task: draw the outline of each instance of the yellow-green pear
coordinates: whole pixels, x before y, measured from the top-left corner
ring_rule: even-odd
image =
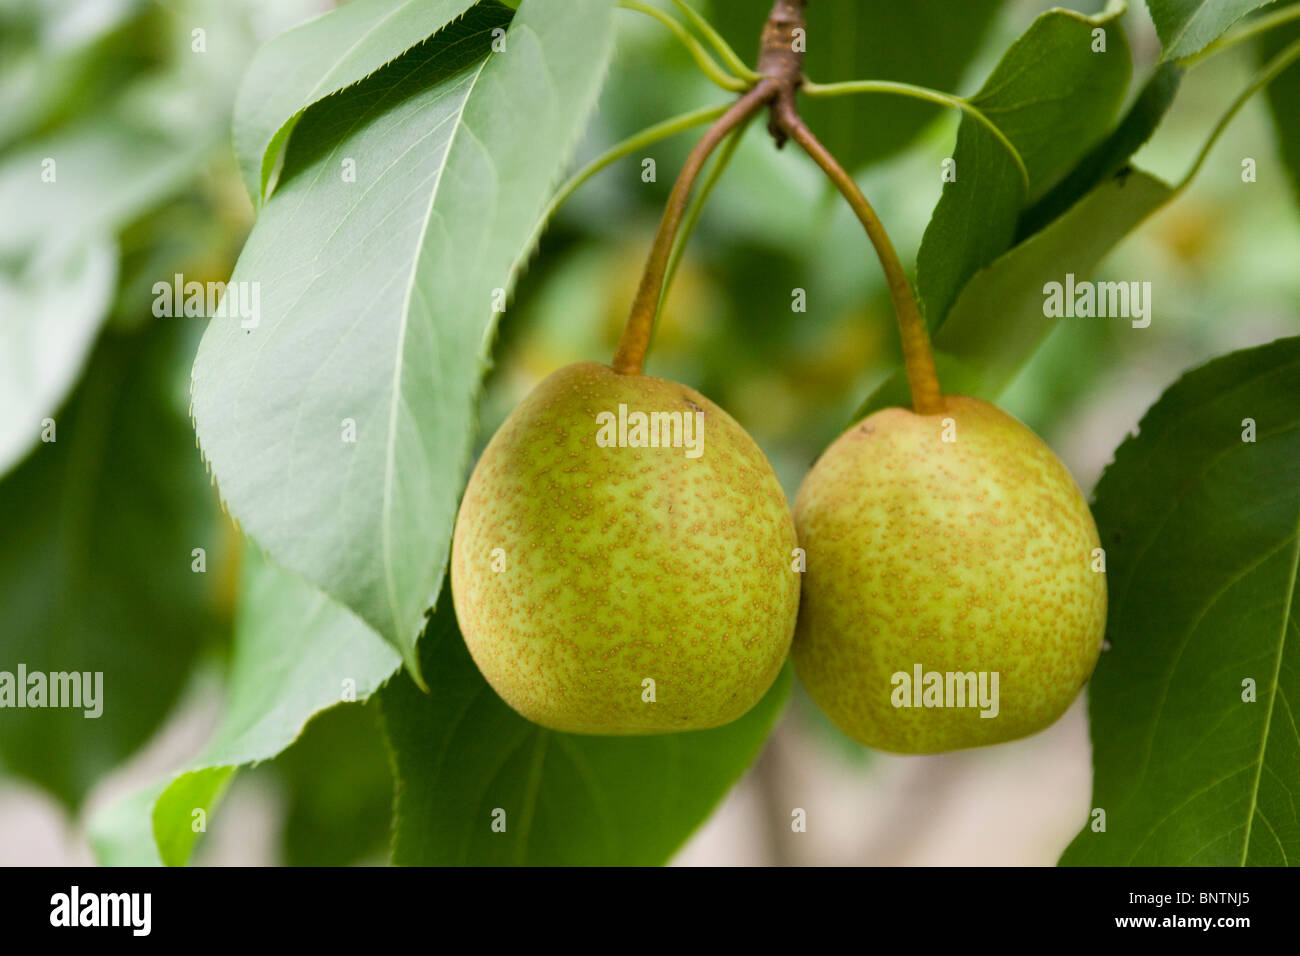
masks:
[[[458,515],[452,550],[452,590],[457,617],[469,651],[486,680],[507,704],[529,720],[554,730],[591,734],[645,734],[709,728],[733,721],[754,706],[773,683],[789,650],[798,609],[800,577],[792,568],[795,534],[788,502],[766,458],[748,434],[724,410],[682,384],[586,362],[563,367],[539,384],[507,418],[484,451],[471,476]]]
[[[1065,466],[1030,429],[986,401],[951,395],[934,415],[891,407],[875,413],[841,435],[818,460],[797,494],[794,520],[807,563],[793,657],[800,681],[817,704],[850,737],[873,748],[900,753],[936,753],[1017,739],[1049,726],[1067,709],[1094,670],[1103,639],[1108,594],[1098,534],[1085,499]]]

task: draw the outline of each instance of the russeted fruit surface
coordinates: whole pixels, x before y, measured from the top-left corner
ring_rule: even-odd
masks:
[[[815,702],[848,735],[872,748],[903,753],[934,753],[1013,740],[1049,726],[1066,710],[1091,674],[1102,646],[1107,602],[1105,575],[1096,571],[1099,539],[1088,505],[1066,467],[1030,429],[985,401],[953,395],[935,415],[890,407],[875,413],[840,436],[818,460],[797,494],[794,522],[808,560],[793,655],[798,677]]]
[[[731,722],[753,707],[776,679],[789,649],[797,616],[800,581],[792,566],[795,535],[788,502],[766,458],[749,435],[723,410],[691,388],[659,378],[622,374],[595,362],[564,366],[539,384],[504,421],[474,468],[460,507],[452,550],[452,589],[457,616],[469,651],[489,685],[519,714],[549,729],[585,734],[644,734],[709,728]],[[638,413],[650,420],[650,428],[638,428]]]

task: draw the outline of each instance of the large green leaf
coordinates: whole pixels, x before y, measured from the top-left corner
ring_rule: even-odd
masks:
[[[1164,48],[1163,59],[1170,60],[1184,58],[1196,53],[1216,39],[1245,14],[1268,3],[1273,0],[1147,0],[1147,5]]]
[[[488,54],[494,30],[509,21],[509,9],[483,2],[422,46],[302,117],[290,142],[282,175],[239,260],[231,281],[260,287],[261,324],[246,330],[236,318],[211,322],[194,365],[193,397],[198,433],[230,511],[272,556],[347,605],[415,665],[414,644],[439,587],[474,430],[474,405],[499,303],[529,251],[539,218],[595,98],[612,48],[612,9],[607,0],[577,0],[560,5],[525,1],[505,37],[505,51]],[[356,160],[357,182],[346,182],[340,174],[344,159]],[[355,443],[345,442],[345,419],[355,423]]]
[[[117,253],[111,242],[93,241],[49,262],[34,262],[12,270],[0,267],[0,476],[5,475],[39,440],[42,420],[53,416],[76,382],[111,306],[117,269]]]
[[[102,863],[118,865],[143,862],[184,865],[199,835],[191,826],[196,808],[210,815],[237,767],[269,759],[293,744],[313,715],[346,700],[364,700],[400,665],[397,655],[358,619],[312,587],[246,547],[243,589],[235,629],[235,650],[228,681],[229,695],[218,730],[190,769],[127,798],[123,805],[106,808],[93,825]],[[149,833],[149,851],[141,861],[139,840],[127,838],[130,833]]]
[[[1090,865],[1279,865],[1300,861],[1300,737],[1293,703],[1300,699],[1300,611],[1296,596],[1300,541],[1300,337],[1228,355],[1186,374],[1146,413],[1137,435],[1124,441],[1098,484],[1094,508],[1110,579],[1109,645],[1090,683],[1090,708],[1095,775],[1093,806],[1105,812],[1105,831],[1085,827],[1063,856],[1062,863]],[[1254,423],[1254,441],[1246,441],[1247,418]]]
[[[1022,213],[1017,226],[1017,242],[1039,230],[1056,218],[1094,188],[1123,169],[1131,157],[1153,134],[1173,101],[1179,87],[1183,72],[1182,68],[1172,63],[1163,63],[1154,70],[1121,121],[1110,135],[1079,161],[1073,170],[1045,195]]]
[[[955,92],[1002,4],[1000,0],[908,0],[815,0],[807,6],[808,46],[805,61],[806,73],[820,83],[868,78],[905,82]],[[801,114],[822,141],[849,170],[883,158],[905,147],[940,110],[937,106],[905,97],[852,95],[830,99],[802,98]],[[741,55],[751,62],[770,3],[725,1],[714,5],[714,23]]]
[[[511,864],[544,865],[657,865],[665,862],[701,822],[757,755],[789,693],[788,668],[760,703],[740,720],[714,730],[642,737],[598,737],[551,732],[527,721],[504,704],[479,674],[457,627],[450,594],[445,594],[419,648],[432,694],[422,694],[405,674],[399,675],[378,695],[396,775],[393,862],[402,865]],[[494,831],[493,822],[504,819],[504,832]]]
[[[1277,141],[1278,150],[1295,195],[1300,200],[1300,109],[1296,108],[1300,100],[1300,63],[1294,63],[1274,79],[1265,89]],[[1279,53],[1287,46],[1300,40],[1300,20],[1273,28],[1259,38],[1259,58],[1261,65]]]
[[[476,0],[357,0],[277,36],[260,48],[242,79],[236,106],[233,138],[245,184],[256,205],[261,205],[275,163],[296,123],[306,109],[330,95],[360,81],[462,15]]]
[[[183,402],[182,372],[193,341],[182,323],[164,319],[132,337],[108,336],[97,349],[81,387],[56,421],[55,441],[44,443],[0,484],[0,606],[5,612],[0,634],[0,671],[100,673],[102,688],[100,716],[86,717],[84,708],[4,709],[0,725],[0,754],[6,767],[41,784],[68,805],[75,805],[95,781],[144,742],[173,704],[199,645],[220,626],[212,575],[223,550],[215,497],[195,448]],[[195,548],[206,550],[209,573],[192,571]]]
[[[1173,189],[1162,181],[1135,168],[1100,185],[1051,224],[974,275],[961,292],[935,339],[938,348],[979,371],[977,394],[993,396],[1005,388],[1061,320],[1044,316],[1045,285],[1052,281],[1064,283],[1068,273],[1080,281],[1091,277],[1104,256],[1124,237],[1173,195]],[[1125,318],[1077,320],[1129,322]]]
[[[1174,190],[1163,182],[1135,168],[1107,180],[1047,226],[974,275],[961,292],[947,319],[932,338],[941,385],[948,394],[966,394],[993,400],[1004,390],[1061,320],[1044,316],[1045,284],[1053,281],[1063,283],[1068,272],[1080,282],[1089,279],[1105,255],[1129,232],[1172,197]],[[901,369],[871,395],[856,414],[855,420],[886,406],[910,407],[911,399],[905,374]],[[1124,319],[1085,318],[1067,321],[1128,321]]]
[[[946,183],[922,242],[917,261],[917,290],[931,329],[939,327],[968,278],[1011,246],[1022,204],[1040,197],[1106,134],[1125,93],[1131,70],[1129,48],[1118,20],[1125,4],[1112,0],[1103,13],[1092,17],[1057,8],[1041,15],[1004,55],[971,103],[999,128],[1020,154],[1028,173],[1028,187],[1009,152],[987,128],[969,115],[962,118],[953,155],[956,179]],[[1095,51],[1094,29],[1105,32],[1105,52]]]

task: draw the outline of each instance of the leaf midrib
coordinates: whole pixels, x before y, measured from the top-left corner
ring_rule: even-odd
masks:
[[[267,149],[285,127],[296,122],[307,110],[322,98],[322,91],[329,87],[344,62],[351,56],[353,52],[396,16],[421,0],[405,0],[362,33],[352,45],[335,59],[304,98],[304,105],[280,122],[262,148],[258,169],[259,179],[259,193],[265,202],[268,154]],[[463,11],[460,15],[445,23],[429,36],[434,36],[464,16],[467,11]],[[394,62],[405,50],[386,60],[379,69]],[[340,90],[351,84],[345,84]]]
[[[461,102],[451,134],[422,220],[423,226],[414,253],[403,303],[397,347],[395,353],[391,400],[385,452],[384,494],[382,506],[382,547],[385,584],[394,635],[402,634],[394,574],[392,547],[392,493],[395,474],[396,426],[400,401],[404,360],[404,345],[411,314],[411,300],[426,238],[443,181],[460,133],[464,126],[464,114],[477,86],[478,81],[492,56],[490,52],[479,64]]]
[[[522,799],[522,820],[519,839],[516,848],[516,862],[522,865],[528,861],[528,842],[537,807],[546,755],[552,732],[543,728],[537,734]]]
[[[1298,511],[1294,537],[1295,541],[1287,588],[1287,595],[1283,607],[1282,619],[1268,708],[1266,712],[1256,764],[1255,778],[1252,787],[1240,865],[1244,866],[1248,857],[1254,817],[1257,811],[1258,796],[1270,733],[1271,721],[1276,705],[1281,673],[1281,665],[1286,645],[1287,632],[1294,613],[1295,586],[1297,574],[1300,570],[1300,511]]]
[[[1155,710],[1141,769],[1138,775],[1139,782],[1144,781],[1150,765],[1161,718],[1175,671],[1189,640],[1207,613],[1228,590],[1268,560],[1289,543],[1285,538],[1281,543],[1235,575],[1206,602],[1181,636],[1178,652],[1169,670],[1161,684],[1161,697]],[[1207,461],[1194,479],[1189,480],[1168,513],[1163,516],[1159,526],[1145,543],[1141,555],[1131,563],[1134,568],[1141,567],[1141,562],[1182,502],[1194,487],[1198,487],[1225,456],[1238,449],[1228,448]],[[1125,606],[1130,587],[1126,587],[1124,598],[1114,604],[1115,610]],[[1296,426],[1290,426],[1268,434],[1280,434],[1293,430]],[[1125,579],[1129,586],[1137,574],[1133,573]]]

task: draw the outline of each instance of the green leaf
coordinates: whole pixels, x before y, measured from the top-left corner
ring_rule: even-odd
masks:
[[[1066,851],[1061,863],[1080,865],[1283,865],[1300,860],[1300,748],[1294,704],[1300,697],[1300,609],[1297,605],[1297,572],[1300,561],[1300,337],[1226,355],[1186,374],[1145,414],[1138,435],[1125,440],[1098,484],[1094,511],[1106,556],[1111,604],[1107,632],[1109,644],[1089,685],[1094,772],[1093,806],[1105,810],[1105,832],[1085,827]],[[1246,419],[1254,422],[1255,441],[1244,441]]]
[[[1007,386],[1060,320],[1044,316],[1045,285],[1053,281],[1064,283],[1068,273],[1081,281],[1091,276],[1105,255],[1126,235],[1170,198],[1174,191],[1162,181],[1135,168],[1102,184],[1040,233],[1034,235],[978,273],[966,284],[935,339],[937,347],[979,372],[977,394],[993,396]],[[1128,321],[1121,319],[1087,321]]]
[[[824,83],[868,78],[904,82],[955,92],[983,42],[1002,0],[909,0],[814,0],[807,8],[808,36],[805,70],[816,81]],[[803,97],[800,103],[801,114],[823,142],[849,170],[884,158],[904,148],[942,108],[906,97],[849,95],[830,98]],[[740,54],[752,60],[770,4],[733,2],[716,3],[713,22]]]
[[[790,691],[788,667],[760,703],[740,720],[714,730],[640,737],[604,737],[556,733],[528,722],[502,702],[480,675],[458,630],[449,592],[444,594],[419,648],[432,693],[423,695],[404,673],[384,688],[378,698],[397,780],[392,863],[405,865],[511,864],[522,865],[657,865],[665,863],[709,813],[758,754]],[[492,827],[504,811],[505,832]]]
[[[475,403],[498,306],[528,253],[539,219],[596,96],[611,51],[613,10],[606,0],[578,0],[560,5],[525,1],[505,37],[505,51],[487,55],[493,30],[509,21],[508,9],[481,3],[430,41],[302,118],[290,143],[281,179],[244,249],[231,280],[260,288],[261,324],[246,330],[236,318],[210,322],[195,362],[193,392],[198,433],[230,511],[269,554],[349,607],[416,666],[414,646],[442,580],[455,513],[474,434]],[[356,183],[341,177],[343,159],[356,160]],[[344,440],[345,419],[355,423],[355,444]]]
[[[53,416],[76,383],[112,303],[117,267],[117,252],[111,242],[92,242],[52,262],[32,263],[26,268],[12,270],[0,267],[0,477],[13,467],[39,440],[42,420]]]
[[[1013,243],[1017,215],[1024,195],[1023,181],[1014,163],[1006,155],[1003,145],[988,129],[963,118],[953,158],[959,181],[946,184],[924,233],[917,257],[916,288],[922,311],[932,330],[940,328],[954,299],[968,279]]]
[[[1078,282],[1089,278],[1106,254],[1127,234],[1175,194],[1169,185],[1135,168],[1118,175],[1092,191],[1044,229],[1025,240],[978,273],[965,286],[945,322],[933,337],[940,382],[945,393],[970,395],[993,401],[1007,386],[1061,320],[1044,316],[1045,285],[1052,281],[1064,283],[1066,274],[1072,273]],[[856,420],[889,405],[910,406],[911,400],[904,372],[900,370],[870,396],[857,413]],[[1125,319],[1080,319],[1079,321],[1125,321]]]
[[[201,831],[195,827],[201,818],[203,822],[202,830],[206,831],[206,818],[211,815],[230,782],[236,769],[233,765],[201,769],[185,774],[161,789],[153,803],[144,805],[152,811],[152,835],[161,865],[181,866],[185,864]]]
[[[917,261],[917,287],[930,328],[938,329],[968,278],[1011,246],[1022,204],[1040,197],[1106,133],[1125,93],[1131,70],[1129,49],[1118,19],[1126,5],[1112,0],[1103,13],[1092,17],[1057,8],[1041,15],[1004,55],[971,103],[985,114],[1015,146],[1028,170],[1028,189],[1008,151],[986,127],[970,116],[962,116],[954,152],[955,180],[946,183],[922,242]],[[1094,52],[1094,30],[1104,30],[1106,52]]]
[[[55,442],[44,443],[0,484],[0,605],[5,611],[0,637],[0,671],[100,673],[99,717],[88,717],[86,708],[5,709],[0,724],[0,750],[5,766],[45,787],[68,806],[75,806],[91,785],[144,742],[171,708],[202,640],[210,638],[220,625],[213,575],[223,550],[215,498],[193,443],[178,377],[192,347],[181,322],[161,320],[133,337],[107,336],[97,349],[80,388],[56,422]],[[192,550],[206,551],[209,573],[194,573]]]
[[[1292,65],[1275,78],[1266,88],[1267,99],[1273,123],[1279,153],[1297,201],[1300,201],[1300,111],[1295,107],[1300,101],[1300,62]],[[1275,27],[1260,37],[1258,55],[1261,66],[1278,54],[1287,46],[1300,39],[1300,20]]]
[[[448,25],[474,4],[475,0],[356,0],[275,37],[258,50],[242,80],[236,103],[233,136],[241,173],[255,205],[261,205],[276,161],[300,116],[312,105],[360,81]]]
[[[1147,0],[1147,5],[1164,48],[1163,60],[1172,60],[1187,57],[1198,52],[1216,39],[1245,14],[1271,2],[1271,0]]]
[[[184,865],[197,838],[190,825],[194,808],[210,813],[235,768],[274,757],[297,740],[310,717],[345,700],[365,700],[400,665],[399,657],[356,617],[290,573],[259,557],[251,547],[245,551],[248,564],[236,629],[234,658],[228,683],[230,695],[218,730],[191,769],[177,777],[163,790],[153,809],[153,831],[164,864]]]
[[[209,816],[237,767],[270,759],[291,746],[314,714],[348,699],[365,700],[400,664],[398,656],[356,617],[289,572],[272,564],[250,547],[244,550],[245,564],[226,705],[216,733],[189,769],[132,797],[134,810],[110,806],[94,826],[107,852],[131,842],[114,834],[141,829],[137,811],[152,819],[152,840],[160,863],[184,865],[199,834],[192,829],[193,811],[201,809]],[[102,864],[130,863],[130,857],[100,856]]]
[[[1022,213],[1017,229],[1017,242],[1041,229],[1102,182],[1120,172],[1127,164],[1129,159],[1153,134],[1176,95],[1184,70],[1174,63],[1163,63],[1155,69],[1120,123],[1112,133],[1085,156],[1067,176],[1031,207]]]

